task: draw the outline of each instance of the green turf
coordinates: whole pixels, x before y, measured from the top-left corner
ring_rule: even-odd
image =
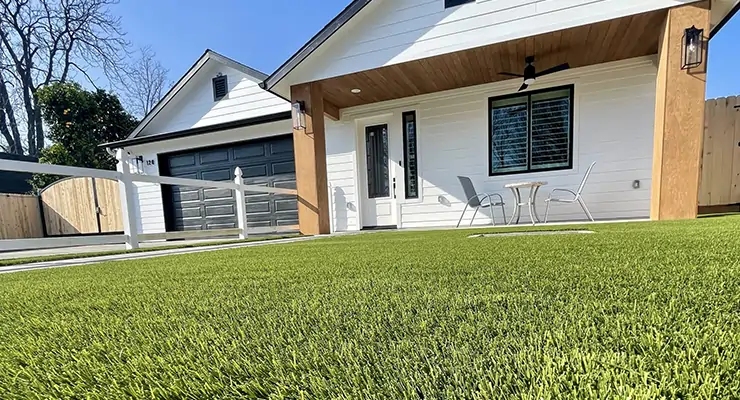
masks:
[[[5,266],[11,266],[35,263],[57,261],[85,258],[137,253],[178,249],[192,248],[214,246],[261,241],[293,238],[301,235],[296,234],[288,234],[276,236],[262,236],[252,237],[242,240],[221,240],[175,245],[141,248],[134,250],[115,250],[111,251],[68,254],[18,258],[10,259],[0,259],[0,267]]]
[[[139,398],[368,399],[737,398],[740,394],[740,217],[725,217],[682,222],[590,225],[595,234],[509,237],[467,239],[468,234],[486,230],[373,233],[282,245],[257,247],[134,261],[0,275],[0,399],[53,398],[98,399]]]

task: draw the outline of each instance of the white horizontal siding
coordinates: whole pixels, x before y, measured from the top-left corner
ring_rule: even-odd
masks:
[[[649,57],[587,68],[576,69],[555,79],[538,79],[536,89],[567,84],[575,84],[574,135],[574,168],[569,170],[488,177],[488,97],[511,93],[516,88],[510,83],[499,83],[348,109],[343,114],[346,119],[370,117],[373,113],[392,114],[400,119],[401,112],[416,109],[418,122],[419,172],[421,195],[419,200],[403,200],[400,195],[400,226],[406,228],[456,225],[466,201],[457,176],[469,176],[479,192],[499,192],[508,204],[506,208],[507,217],[512,214],[513,194],[503,186],[508,183],[536,180],[549,181],[538,196],[538,212],[544,217],[545,205],[544,200],[552,188],[559,187],[575,190],[591,161],[597,161],[596,166],[583,195],[596,219],[647,218],[650,211],[656,68]],[[558,205],[551,210],[551,221],[584,220],[585,216],[578,205]],[[353,137],[355,124],[348,123],[343,126],[346,131],[341,137]],[[478,215],[476,224],[490,224],[490,214]],[[499,209],[495,210],[497,223],[504,223]],[[640,180],[640,189],[632,188],[634,180]],[[340,136],[335,133],[326,140],[335,140]],[[521,219],[528,220],[526,209]],[[342,165],[342,174],[348,174]]]
[[[380,67],[559,30],[587,24],[689,3],[696,0],[482,0],[449,9],[444,9],[444,0],[375,0],[348,23],[293,72],[289,80],[291,84],[313,81]],[[287,90],[281,86],[281,91]]]
[[[143,136],[177,131],[277,113],[291,110],[289,103],[259,87],[259,80],[240,71],[211,60],[203,68],[173,100],[155,117],[138,136]],[[213,96],[212,79],[219,73],[227,75],[229,91],[227,97],[215,102]]]
[[[329,200],[333,231],[339,232],[359,230],[358,210],[355,175],[356,171],[354,124],[342,124],[326,120],[327,178],[329,189]]]

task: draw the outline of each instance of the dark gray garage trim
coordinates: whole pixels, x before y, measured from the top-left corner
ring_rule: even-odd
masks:
[[[159,155],[160,175],[217,181],[233,181],[235,167],[241,167],[246,184],[295,189],[296,185],[295,166],[292,134],[266,138]],[[162,192],[167,231],[228,229],[237,227],[236,202],[233,191],[221,189],[208,189],[162,185]],[[267,232],[274,231],[296,230],[298,220],[296,196],[264,193],[248,193],[246,197],[247,203],[247,224],[250,229]]]

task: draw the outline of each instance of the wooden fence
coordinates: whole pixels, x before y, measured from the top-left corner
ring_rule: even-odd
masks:
[[[43,207],[43,218],[47,236],[55,236],[110,233],[123,231],[122,215],[118,182],[110,179],[83,177],[75,177],[58,181],[42,191],[40,196]]]
[[[712,99],[706,102],[705,117],[705,128],[699,198],[699,207],[740,204],[740,107],[740,97],[732,97]]]
[[[30,195],[8,194],[0,194],[0,239],[42,238],[44,236],[39,202],[37,197]]]

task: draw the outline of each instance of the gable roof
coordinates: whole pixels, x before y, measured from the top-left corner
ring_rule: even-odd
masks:
[[[254,78],[259,81],[263,81],[268,78],[268,75],[255,69],[220,54],[208,48],[204,53],[189,69],[163,97],[142,120],[140,123],[129,136],[129,138],[134,138],[143,130],[192,79],[207,63],[211,60],[230,67]]]
[[[290,58],[274,72],[268,77],[264,81],[261,85],[263,89],[270,90],[278,83],[289,73],[316,50],[334,34],[373,0],[353,0],[344,10],[331,21]]]
[[[367,6],[373,0],[353,0],[348,6],[283,64],[259,85],[264,89],[270,91],[284,78],[315,51],[320,47],[335,33]],[[723,15],[719,23],[712,28],[710,32],[710,39],[720,31],[724,26],[740,9],[740,1],[736,0],[731,0],[736,3],[729,9],[727,14]],[[730,0],[723,0],[729,2]]]

